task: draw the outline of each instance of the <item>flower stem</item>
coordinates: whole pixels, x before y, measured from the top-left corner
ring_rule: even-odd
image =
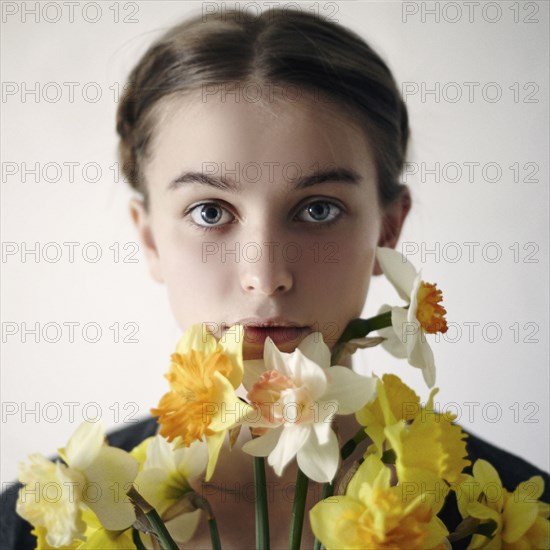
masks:
[[[217,522],[212,509],[208,501],[197,493],[194,493],[192,497],[192,501],[195,506],[203,510],[207,513],[208,519],[208,523],[211,539],[212,546],[212,550],[221,550],[221,543],[217,526]]]
[[[309,480],[305,474],[298,468],[296,480],[296,488],[291,520],[291,528],[289,542],[289,550],[300,550],[306,500]]]
[[[147,549],[142,542],[140,537],[140,533],[138,529],[132,528],[132,539],[135,545],[137,550],[147,550]]]
[[[162,550],[178,550],[179,548],[170,535],[164,523],[156,511],[140,494],[133,485],[127,493],[133,504],[139,508],[145,515],[161,546]]]
[[[354,451],[359,443],[364,440],[367,436],[364,428],[361,428],[354,436],[354,437],[347,441],[343,446],[341,450],[341,456],[342,460],[347,459]]]
[[[341,353],[345,343],[351,340],[366,337],[370,332],[392,326],[391,317],[391,311],[389,311],[367,319],[357,318],[349,322],[333,349],[332,353],[331,364],[337,364]]]
[[[362,319],[360,318],[350,321],[346,327],[339,340],[341,342],[345,342],[357,338],[361,338],[368,335],[370,332],[391,326],[391,311],[388,311],[367,319]]]
[[[265,465],[265,457],[254,457],[255,494],[255,511],[256,533],[256,550],[269,550],[270,546],[268,509],[267,500]]]

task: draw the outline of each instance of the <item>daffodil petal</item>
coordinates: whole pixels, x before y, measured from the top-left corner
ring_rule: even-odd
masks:
[[[430,346],[425,339],[425,334],[423,333],[420,338],[417,338],[413,349],[409,356],[409,364],[414,367],[421,368],[423,376],[426,383],[429,388],[433,387],[435,383],[435,375],[436,377],[434,356]]]
[[[283,425],[278,428],[270,430],[263,435],[247,442],[243,445],[242,450],[248,454],[259,457],[267,457],[275,448],[283,431]]]
[[[320,446],[328,442],[330,433],[332,430],[331,423],[337,409],[337,405],[333,402],[322,402],[318,404],[317,409],[314,414],[317,416],[314,423],[311,425],[314,431]]]
[[[304,385],[308,387],[311,396],[314,400],[321,396],[325,393],[327,386],[327,381],[326,370],[303,355],[298,348],[290,357],[288,363],[289,370],[292,372],[292,377],[297,385]]]
[[[541,497],[544,491],[544,481],[542,477],[538,475],[536,476],[532,476],[529,480],[519,483],[514,492],[513,492],[515,501],[525,502],[529,502],[533,503]]]
[[[467,509],[468,514],[473,517],[482,520],[494,520],[499,528],[502,524],[502,518],[500,513],[486,505],[479,502],[472,502],[468,504]]]
[[[281,476],[285,467],[298,452],[305,443],[309,436],[311,431],[311,427],[296,424],[289,427],[285,426],[282,432],[277,444],[273,450],[269,455],[268,462],[274,469],[275,473],[279,476]]]
[[[110,531],[100,528],[92,532],[85,542],[78,547],[81,550],[95,550],[99,549],[106,550],[127,550],[135,547],[132,538],[132,531],[129,529],[123,532]]]
[[[153,438],[147,449],[146,459],[144,465],[145,468],[158,468],[162,470],[170,471],[175,469],[175,465],[172,448],[169,442],[161,436],[158,436]]]
[[[331,355],[329,347],[325,344],[321,332],[314,332],[305,337],[299,345],[298,348],[302,353],[306,357],[311,361],[322,367],[330,367]]]
[[[357,411],[373,398],[376,390],[376,382],[374,379],[359,375],[346,367],[334,366],[325,370],[328,379],[327,390],[323,397],[323,401],[328,402],[336,402],[338,406],[338,414],[342,415],[351,414]]]
[[[225,355],[227,355],[231,360],[233,367],[228,377],[234,388],[237,388],[242,382],[244,370],[242,350],[244,334],[244,327],[241,325],[233,325],[225,331],[220,340]]]
[[[225,436],[226,431],[219,431],[221,432],[216,432],[206,438],[207,442],[208,450],[208,461],[206,475],[204,480],[209,481],[214,472],[216,466],[220,451],[222,447]]]
[[[168,506],[170,506],[171,502],[162,502],[166,500],[163,498],[164,486],[169,472],[158,468],[148,468],[141,471],[137,476],[134,482],[134,485],[137,491],[156,509],[159,514],[162,514]]]
[[[365,508],[362,504],[350,498],[340,496],[330,498],[317,503],[310,511],[309,517],[312,529],[316,536],[327,550],[340,550],[345,547],[348,550],[363,550],[364,546],[357,534],[358,523],[353,520],[359,518],[364,512]],[[346,528],[336,529],[336,522],[338,518],[352,518],[347,523]]]
[[[395,331],[393,327],[389,327],[382,329],[378,330],[378,334],[385,339],[381,344],[384,349],[388,352],[395,357],[399,359],[403,359],[407,358],[407,349],[405,345],[399,338]]]
[[[297,462],[299,467],[306,476],[314,481],[321,483],[328,482],[333,480],[337,470],[339,461],[339,447],[337,438],[333,430],[330,430],[328,440],[326,444],[320,445],[312,432],[297,453]]]
[[[176,352],[183,355],[187,355],[192,348],[197,351],[201,351],[204,355],[210,355],[215,351],[217,344],[215,337],[207,331],[207,324],[199,323],[188,328],[178,342],[176,348]]]
[[[538,507],[536,502],[513,502],[513,496],[508,501],[505,506],[503,515],[505,519],[503,523],[502,536],[503,541],[507,543],[514,543],[520,539],[534,523],[538,515]]]
[[[415,268],[412,263],[407,260],[402,254],[392,249],[383,247],[378,247],[376,253],[377,259],[384,274],[395,288],[401,298],[408,303],[410,302],[410,296],[417,273]]]
[[[175,518],[166,522],[166,526],[170,534],[174,541],[181,544],[188,542],[195,532],[199,523],[201,515],[201,510],[195,510],[197,511],[182,514]]]
[[[191,443],[190,447],[183,447],[173,451],[173,455],[177,470],[189,481],[192,481],[198,478],[204,473],[208,459],[208,450],[207,445],[203,442],[198,440]]]
[[[358,500],[360,499],[360,491],[362,486],[366,483],[372,486],[380,473],[386,466],[382,463],[380,459],[373,455],[369,455],[359,467],[349,483],[346,490],[346,495]]]
[[[88,482],[96,491],[83,491],[83,495],[88,497],[83,499],[95,513],[103,526],[110,530],[122,530],[130,526],[136,520],[132,504],[125,498],[126,492],[138,473],[138,462],[127,453],[120,449],[104,445],[96,458],[83,472]]]
[[[275,370],[287,376],[291,377],[292,373],[289,369],[284,358],[286,355],[287,357],[291,354],[285,354],[278,349],[270,337],[267,337],[264,344],[264,354],[265,370]]]
[[[218,372],[214,372],[212,379],[214,383],[214,388],[212,392],[212,403],[204,403],[209,407],[214,407],[214,413],[208,428],[212,431],[216,432],[228,429],[234,425],[240,423],[247,415],[252,408],[251,406],[244,402],[237,396],[233,387],[227,378]]]
[[[84,470],[94,461],[105,442],[105,433],[101,422],[90,422],[84,421],[77,429],[71,437],[63,451],[69,465],[73,468],[80,470]]]
[[[409,323],[407,315],[407,310],[401,307],[396,306],[391,308],[391,316],[392,326],[399,340],[405,345],[409,342],[411,338],[416,334],[414,327],[409,328]]]
[[[487,461],[483,459],[478,459],[474,464],[472,469],[475,480],[482,486],[480,488],[482,492],[486,489],[494,492],[494,487],[499,487],[501,488],[496,498],[492,499],[492,503],[499,511],[502,510],[503,504],[503,496],[502,483],[499,475],[496,469]]]
[[[140,470],[142,469],[145,462],[147,458],[147,450],[149,446],[155,437],[152,436],[147,438],[139,444],[133,448],[130,452],[131,456],[138,461]]]

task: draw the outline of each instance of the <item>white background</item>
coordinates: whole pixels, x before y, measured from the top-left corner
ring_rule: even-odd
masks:
[[[36,450],[51,456],[85,417],[99,414],[108,428],[147,414],[168,387],[163,375],[179,333],[168,307],[164,289],[150,280],[141,252],[131,255],[136,237],[128,213],[129,187],[114,177],[117,141],[114,128],[117,94],[132,66],[154,38],[175,22],[202,8],[197,2],[100,2],[101,15],[92,2],[76,6],[72,15],[62,2],[41,3],[49,9],[33,16],[34,3],[2,2],[2,239],[5,255],[2,259],[1,480],[6,483],[16,476],[17,462]],[[443,289],[451,330],[434,348],[437,367],[438,402],[443,409],[458,412],[462,426],[548,470],[549,365],[548,348],[548,46],[549,6],[547,2],[470,2],[472,12],[463,3],[365,2],[300,3],[302,9],[317,10],[362,34],[388,62],[398,82],[414,93],[407,96],[412,132],[410,160],[419,172],[405,177],[412,190],[415,205],[402,237],[411,261]],[[359,352],[354,365],[362,372],[397,372],[426,399],[428,394],[419,371],[377,349]],[[364,315],[374,314],[382,302],[400,303],[388,282],[378,277],[372,284]],[[59,243],[64,254],[56,263],[20,253],[38,242],[42,253],[45,243]],[[56,324],[64,329],[57,343],[22,336],[22,322],[29,328],[51,324],[46,338],[56,338]],[[96,336],[92,326],[82,333],[85,323],[96,323],[103,331],[97,344],[85,341]],[[73,182],[66,164],[60,175],[51,163],[76,163]],[[22,177],[23,163],[47,172]],[[240,2],[243,7],[268,9],[274,3]],[[439,163],[439,183],[433,174],[421,174],[420,165],[432,170]],[[76,242],[74,262],[70,263],[67,242]],[[74,342],[69,342],[68,322],[75,322]],[[421,96],[421,90],[438,86],[439,93]],[[136,326],[135,343],[123,343]],[[98,262],[85,261],[93,258],[99,245],[102,255]],[[102,176],[95,182],[94,164],[98,164]],[[114,323],[119,323],[119,342],[115,343]],[[74,99],[69,97],[69,82],[74,82]],[[23,92],[37,87],[39,96]],[[47,251],[54,258],[57,250],[50,245]],[[422,256],[426,248],[440,252]],[[94,102],[98,88],[102,98]]]

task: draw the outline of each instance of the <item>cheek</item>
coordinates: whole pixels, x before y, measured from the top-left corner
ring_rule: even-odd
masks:
[[[173,238],[157,243],[159,251],[161,266],[170,305],[178,324],[183,328],[195,323],[213,321],[218,320],[219,306],[223,297],[227,292],[234,278],[232,263],[228,261],[224,262],[220,261],[220,251],[207,238],[203,241],[195,238]]]

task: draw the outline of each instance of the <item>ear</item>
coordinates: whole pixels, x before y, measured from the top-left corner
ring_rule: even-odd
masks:
[[[130,202],[130,213],[134,224],[138,232],[139,236],[149,268],[152,278],[156,281],[160,283],[164,282],[161,269],[159,256],[153,236],[151,225],[151,217],[149,213],[146,209],[142,199],[133,198]]]
[[[412,199],[408,188],[405,186],[399,197],[382,210],[382,220],[380,236],[378,246],[382,247],[395,248],[399,238],[403,225],[412,205]],[[376,259],[373,271],[373,275],[381,275],[382,271]]]

